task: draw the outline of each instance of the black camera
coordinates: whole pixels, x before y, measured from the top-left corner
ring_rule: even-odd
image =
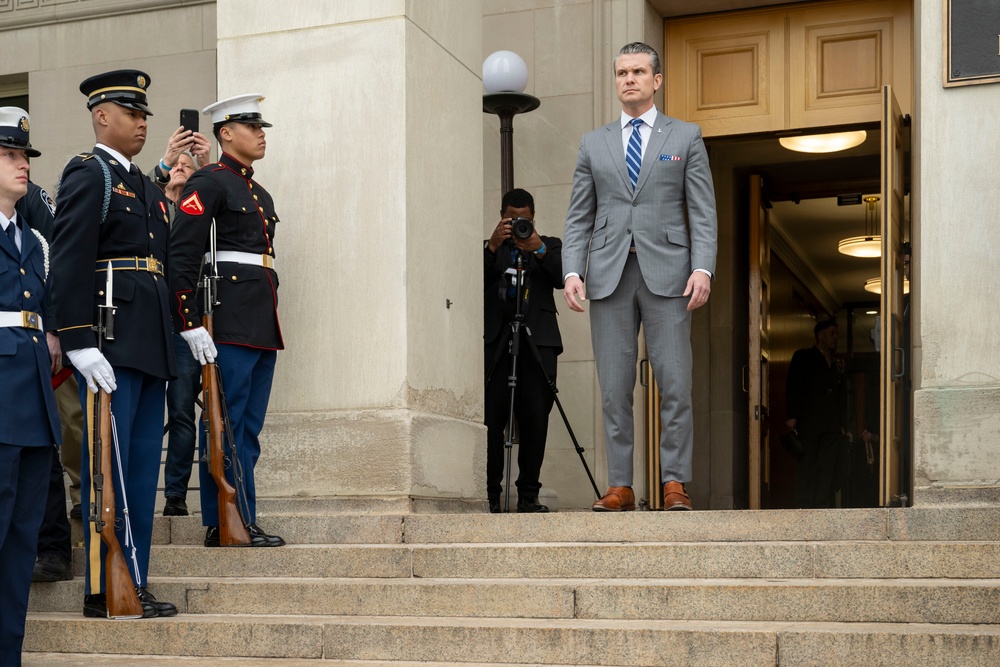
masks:
[[[510,224],[511,226],[512,235],[516,238],[521,240],[525,240],[531,237],[534,231],[534,226],[532,221],[523,217],[518,217],[511,220]]]

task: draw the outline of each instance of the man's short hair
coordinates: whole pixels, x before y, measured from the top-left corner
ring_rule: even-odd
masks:
[[[836,320],[832,319],[827,319],[829,320],[824,320],[817,323],[814,328],[814,337],[818,337],[819,334],[827,329],[832,328],[837,328],[838,324]]]
[[[622,55],[643,53],[649,56],[653,75],[662,74],[662,69],[660,59],[658,53],[653,47],[641,42],[633,42],[622,47],[613,62],[613,70],[616,70],[618,57]]]
[[[534,200],[531,194],[524,189],[516,188],[509,191],[503,196],[501,204],[501,212],[506,211],[508,207],[519,208],[527,207],[533,215],[535,211]]]

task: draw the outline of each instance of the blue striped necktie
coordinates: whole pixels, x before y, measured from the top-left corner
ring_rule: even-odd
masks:
[[[636,186],[641,166],[641,147],[642,143],[639,129],[644,121],[640,118],[630,120],[633,130],[628,142],[626,154],[626,163],[631,183],[634,191]]]

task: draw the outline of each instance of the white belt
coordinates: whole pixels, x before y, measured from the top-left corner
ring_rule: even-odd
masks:
[[[42,317],[37,313],[29,311],[18,311],[14,312],[4,311],[0,311],[0,327],[21,327],[34,330],[42,330],[43,326],[42,321]]]
[[[266,254],[258,254],[234,251],[216,251],[216,262],[230,262],[264,267],[274,269],[274,257]],[[211,253],[205,253],[205,262],[211,262]]]

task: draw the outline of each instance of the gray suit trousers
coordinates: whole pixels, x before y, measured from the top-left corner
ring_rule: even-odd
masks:
[[[664,297],[653,294],[646,286],[635,254],[629,253],[620,282],[610,296],[590,302],[591,333],[601,393],[610,486],[633,486],[633,446],[634,442],[633,395],[635,385],[639,326],[643,326],[650,362],[662,395],[661,412],[662,427],[660,447],[662,481],[691,481],[693,430],[691,403],[692,359],[690,339],[691,314],[687,309],[688,297]]]

